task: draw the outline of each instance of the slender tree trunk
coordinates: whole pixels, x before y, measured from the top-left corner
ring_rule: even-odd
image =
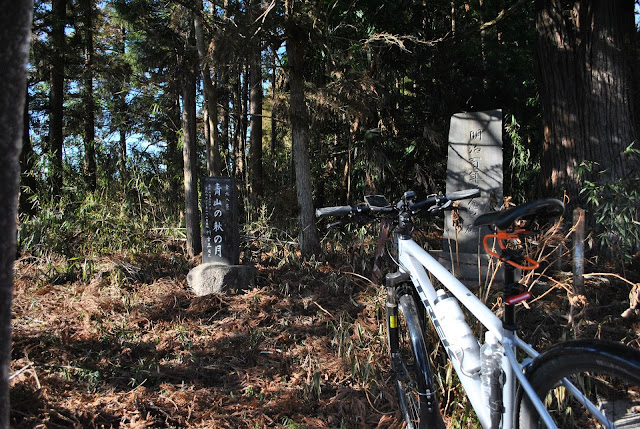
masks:
[[[7,1],[3,2],[0,18],[0,167],[0,202],[2,206],[0,213],[0,427],[9,428],[9,367],[11,359],[11,330],[13,287],[13,273],[16,250],[16,224],[20,167],[19,162],[22,134],[24,126],[23,119],[27,76],[26,65],[28,57],[30,32],[33,2],[27,0],[18,2]]]
[[[191,58],[196,56],[191,54],[192,49],[191,38],[189,37],[186,44],[185,53],[185,69],[183,81],[182,118],[184,177],[185,203],[185,217],[187,234],[187,254],[192,258],[201,252],[201,243],[198,198],[197,177],[196,136],[196,89],[195,68]]]
[[[52,52],[51,63],[50,115],[49,120],[49,150],[52,158],[51,173],[52,191],[53,195],[60,195],[62,190],[63,182],[63,112],[64,94],[65,44],[66,0],[52,0],[52,13],[51,48]]]
[[[230,107],[229,92],[228,88],[229,82],[228,72],[224,71],[221,78],[222,94],[221,99],[224,107],[222,113],[222,120],[220,140],[221,140],[221,147],[225,149],[227,153],[231,152],[230,147],[229,131],[230,123]],[[230,176],[233,174],[229,170],[229,158],[226,161],[226,167]],[[233,156],[228,157],[233,159]],[[234,169],[235,167],[235,160],[234,162]]]
[[[231,104],[230,108],[232,112],[230,120],[233,128],[230,138],[231,138],[231,149],[233,160],[233,173],[239,186],[241,183],[242,161],[239,146],[239,135],[238,137],[240,126],[240,104],[239,88],[237,84],[235,84],[229,78],[230,91],[229,95]]]
[[[537,73],[543,111],[544,138],[541,165],[541,187],[544,194],[561,194],[566,190],[573,204],[580,203],[581,182],[577,176],[577,168],[582,161],[597,161],[601,171],[606,169],[611,180],[623,177],[639,166],[624,162],[621,153],[635,138],[632,102],[633,84],[630,65],[631,55],[628,44],[634,37],[634,0],[611,1],[601,0],[586,1],[538,0],[537,5],[537,28],[538,32]]]
[[[205,119],[207,120],[206,126],[209,131],[207,142],[207,152],[206,157],[207,161],[208,173],[211,176],[219,176],[221,173],[221,163],[219,137],[217,130],[218,113],[217,108],[217,92],[215,82],[211,76],[211,70],[208,63],[208,57],[205,45],[204,32],[201,13],[196,13],[194,23],[197,45],[198,54],[200,62],[200,69],[203,81],[203,86],[205,95],[206,111]],[[199,1],[199,12],[203,9],[202,1]]]
[[[312,196],[311,171],[308,148],[309,142],[309,123],[307,107],[305,102],[303,65],[304,57],[304,42],[306,35],[296,21],[296,13],[294,9],[295,1],[287,0],[287,23],[286,27],[287,47],[287,54],[289,61],[290,103],[290,118],[292,130],[292,148],[296,179],[296,189],[298,201],[300,208],[300,244],[303,255],[308,256],[320,253],[320,246],[315,224]]]
[[[20,156],[20,167],[21,171],[20,176],[19,213],[28,217],[35,215],[37,211],[37,205],[29,200],[36,194],[37,188],[37,183],[34,176],[35,160],[35,154],[31,143],[30,134],[30,123],[28,90],[25,97],[23,119],[22,150]]]
[[[120,176],[121,184],[124,190],[128,187],[129,177],[129,172],[127,168],[127,153],[126,132],[125,123],[120,125],[119,133],[118,148],[118,165]]]
[[[234,132],[234,154],[235,166],[234,170],[237,182],[242,189],[246,189],[245,172],[245,156],[246,132],[245,117],[246,119],[246,100],[242,76],[242,65],[237,69],[237,80],[233,87]]]
[[[249,67],[250,95],[250,118],[251,124],[250,149],[250,172],[251,176],[250,180],[252,193],[254,197],[263,195],[263,175],[262,160],[263,156],[262,139],[263,130],[262,123],[263,92],[262,83],[261,53],[259,37],[253,48],[251,63]]]
[[[93,62],[94,55],[93,32],[93,0],[82,0],[81,5],[83,20],[84,57],[83,84],[83,112],[84,130],[83,134],[84,146],[85,151],[84,156],[83,166],[85,181],[88,188],[92,192],[96,190],[97,180],[95,142],[95,104],[93,94]]]
[[[232,124],[231,107],[232,102],[231,98],[230,79],[230,69],[228,65],[220,67],[220,75],[219,80],[222,92],[221,97],[221,102],[223,107],[222,112],[222,116],[221,133],[220,137],[221,141],[221,152],[227,154],[226,164],[225,167],[229,176],[235,176],[235,172],[236,166],[233,140],[230,136],[230,128]],[[229,19],[230,13],[229,0],[223,0],[223,16],[225,20]]]
[[[455,0],[451,0],[451,33],[454,37],[456,33],[456,9]]]
[[[120,177],[120,181],[124,195],[128,195],[129,172],[127,166],[127,161],[128,157],[127,152],[127,145],[126,141],[129,118],[127,102],[126,104],[126,95],[128,92],[128,88],[127,77],[123,77],[121,89],[117,97],[118,112],[116,113],[118,130],[119,131],[118,154],[118,166]],[[120,49],[123,56],[126,55],[126,30],[123,25],[121,28],[122,42]]]
[[[167,142],[166,159],[170,193],[168,200],[168,204],[174,204],[171,210],[175,213],[179,212],[182,208],[176,202],[181,201],[180,188],[181,184],[179,178],[184,175],[183,162],[183,157],[179,150],[179,130],[172,127],[166,131],[165,136]],[[174,101],[169,104],[168,113],[172,123],[177,125],[181,123],[180,100],[180,85],[174,80],[169,86],[169,97]]]
[[[195,77],[192,75],[184,77],[182,122],[183,134],[184,189],[185,193],[185,215],[187,234],[187,252],[190,257],[193,257],[201,252],[198,202],[197,179],[196,144],[196,128]]]
[[[483,28],[480,32],[480,42],[482,65],[482,74],[483,90],[486,92],[488,88],[488,78],[487,55],[487,31]],[[479,6],[478,10],[480,19],[481,22],[485,23],[484,8],[484,0],[479,0]]]
[[[245,190],[244,194],[246,198],[249,188],[249,179],[248,158],[247,145],[248,127],[249,123],[248,119],[249,105],[249,90],[248,69],[248,65],[244,64],[241,70],[242,79],[239,82],[240,86],[241,104],[241,120],[242,128],[240,145],[244,168],[243,171],[243,178],[242,182]]]
[[[205,144],[206,170],[208,176],[213,176],[213,167],[211,139],[210,131],[208,102],[208,98],[205,92],[203,95],[204,101],[202,106],[203,124],[203,133]]]
[[[276,57],[277,55],[275,47],[272,52],[273,60],[273,65],[271,77],[271,119],[270,117],[271,125],[271,133],[270,152],[273,157],[276,151],[277,146],[276,142],[277,136],[277,132],[276,128],[277,124],[275,118],[276,103],[277,97],[276,98],[277,78],[277,64]]]

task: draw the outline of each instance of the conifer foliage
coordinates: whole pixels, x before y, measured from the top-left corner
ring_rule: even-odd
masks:
[[[319,253],[318,234],[312,214],[316,206],[356,204],[364,193],[381,193],[393,198],[408,187],[427,194],[443,189],[449,117],[455,112],[503,109],[508,127],[505,139],[505,195],[531,199],[539,188],[578,197],[582,185],[573,171],[581,161],[599,161],[617,177],[628,169],[620,163],[619,148],[626,148],[634,137],[637,114],[633,107],[637,76],[633,75],[635,40],[632,1],[615,6],[606,2],[511,2],[506,0],[405,2],[374,0],[312,2],[243,0],[109,0],[36,0],[30,61],[25,149],[21,161],[22,187],[20,211],[25,231],[48,215],[65,215],[81,206],[89,194],[106,206],[120,200],[124,217],[187,229],[187,253],[198,254],[199,219],[198,214],[199,178],[209,174],[235,177],[239,190],[242,222],[252,222],[262,206],[276,211],[273,221],[289,235],[299,237],[301,249],[307,255]],[[571,182],[552,181],[564,174],[550,160],[566,159],[561,130],[580,130],[574,141],[577,155],[566,162]],[[623,100],[615,112],[597,107],[614,104],[577,102],[570,97],[594,93],[586,83],[591,82],[608,100]],[[595,146],[585,135],[587,124],[610,124],[613,117],[624,120],[620,133],[602,131]],[[561,52],[544,41],[565,39],[576,46],[559,71],[551,60]],[[609,53],[612,59],[622,59],[611,83],[595,78]],[[598,39],[575,31],[575,22],[561,19],[577,10],[576,19],[594,24],[579,27],[583,31],[593,28]],[[611,51],[597,50],[610,27],[620,45]],[[576,81],[569,78],[573,65],[582,72]],[[25,243],[41,240],[32,234]],[[603,55],[586,55],[584,48]],[[616,140],[615,148],[602,142]],[[618,161],[604,163],[603,157]]]

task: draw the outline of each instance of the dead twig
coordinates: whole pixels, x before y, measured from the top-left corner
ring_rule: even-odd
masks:
[[[608,276],[616,278],[632,286],[636,286],[640,283],[635,283],[618,274],[612,273],[589,273],[587,274],[583,274],[584,277],[594,277],[603,276],[607,277]]]
[[[319,304],[316,301],[312,301],[315,305],[332,319],[335,320],[335,318],[329,311],[325,309]]]
[[[18,376],[23,373],[30,369],[33,365],[33,362],[29,362],[29,363],[20,369],[9,376],[9,381],[11,381]]]

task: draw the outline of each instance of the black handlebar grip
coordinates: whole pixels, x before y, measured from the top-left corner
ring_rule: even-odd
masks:
[[[445,197],[451,201],[453,201],[472,198],[479,197],[480,195],[480,190],[478,189],[469,189],[467,190],[463,190],[450,193],[448,193]]]
[[[409,207],[413,210],[415,210],[423,208],[429,208],[435,205],[438,201],[439,197],[435,196],[430,196],[425,199],[414,203],[410,203]]]
[[[352,212],[353,208],[350,206],[337,206],[333,207],[325,207],[316,209],[315,213],[317,218],[321,218],[331,216],[343,216],[348,215]]]

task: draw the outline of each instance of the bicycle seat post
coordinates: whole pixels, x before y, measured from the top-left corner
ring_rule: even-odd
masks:
[[[520,284],[515,281],[515,267],[509,264],[504,264],[504,303],[503,326],[504,329],[510,331],[516,331],[519,327],[516,322],[515,305],[509,302],[509,298],[516,295],[520,292],[519,288]],[[503,254],[503,256],[506,252],[506,248]]]

